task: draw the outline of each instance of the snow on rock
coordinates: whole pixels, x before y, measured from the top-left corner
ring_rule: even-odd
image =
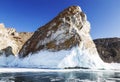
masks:
[[[47,50],[39,51],[40,52],[33,54],[35,55],[29,54],[28,56],[24,58],[20,58],[17,56],[18,57],[12,56],[5,57],[4,55],[0,56],[0,67],[11,67],[16,68],[20,67],[21,69],[21,67],[32,68],[40,68],[44,69],[45,68],[50,68],[48,69],[55,68],[53,69],[58,68],[56,69],[64,68],[75,67],[79,67],[95,69],[113,69],[115,68],[103,62],[102,61],[99,57],[100,56],[93,54],[95,55],[89,54],[89,53],[85,48],[82,42],[81,47],[77,46],[72,48],[73,49],[67,50],[61,50],[56,52],[52,52]]]
[[[80,46],[81,42],[83,43],[85,47],[90,53],[91,54],[97,54],[97,52],[94,44],[91,38],[89,33],[90,29],[90,25],[88,21],[86,16],[79,6],[72,6],[64,10],[57,16],[51,21],[45,25],[37,29],[31,38],[26,42],[22,48],[19,53],[20,55],[20,57],[24,57],[28,55],[30,53],[35,53],[42,50],[46,50],[54,52],[62,50],[68,50],[76,46]]]
[[[19,56],[24,62],[19,66],[24,65],[29,66],[29,65],[34,67],[35,66],[46,68],[58,68],[75,67],[79,66],[78,67],[99,68],[103,68],[106,66],[107,66],[100,58],[96,49],[95,45],[92,40],[89,31],[90,33],[90,24],[87,20],[87,18],[85,14],[84,14],[79,6],[72,6],[68,8],[67,8],[51,21],[45,25],[37,29],[31,38],[26,42],[22,48],[19,53]]]

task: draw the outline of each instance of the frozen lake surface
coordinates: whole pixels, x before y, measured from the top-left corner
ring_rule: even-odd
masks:
[[[120,82],[120,71],[118,70],[99,70],[83,69],[38,69],[30,68],[32,69],[28,68],[0,68],[0,82]]]

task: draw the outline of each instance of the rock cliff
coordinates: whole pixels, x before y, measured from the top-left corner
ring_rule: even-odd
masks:
[[[4,24],[1,23],[0,26],[0,55],[4,54],[3,53],[7,56],[11,55],[11,54],[15,55],[18,54],[19,51],[25,42],[30,38],[33,33],[29,33],[21,32],[22,33],[15,32],[17,31],[13,28],[5,28]]]
[[[103,38],[99,39],[95,39],[94,42],[95,43],[99,54],[103,61],[106,62],[111,63],[112,62],[116,62],[120,63],[120,38]]]
[[[32,54],[42,50],[46,50],[54,52],[62,50],[68,50],[76,46],[81,46],[79,45],[83,44],[85,49],[89,51],[90,54],[95,53],[93,54],[97,54],[97,51],[95,46],[91,38],[89,33],[90,31],[90,25],[84,12],[83,13],[79,6],[72,6],[64,10],[59,14],[55,18],[45,25],[39,28],[35,31],[33,35],[23,46],[19,53],[20,55],[20,57],[24,57],[28,55],[29,53],[33,53]]]

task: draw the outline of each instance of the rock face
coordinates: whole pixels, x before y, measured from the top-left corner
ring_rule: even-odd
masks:
[[[103,61],[110,63],[112,62],[116,62],[120,63],[120,38],[101,38],[103,39],[98,39],[94,40],[95,43],[99,54]]]
[[[13,47],[9,46],[7,48],[0,50],[0,55],[4,55],[3,54],[7,57],[10,55],[14,55],[13,50],[12,52],[12,48]]]
[[[9,53],[9,55],[14,54],[14,55],[18,54],[19,51],[23,45],[26,41],[27,40],[30,38],[33,33],[21,33],[15,32],[17,31],[13,28],[5,28],[4,24],[0,24],[0,54],[2,54],[4,52],[6,55],[7,57]]]
[[[45,25],[41,27],[36,30],[31,38],[26,42],[22,48],[19,53],[20,55],[20,57],[24,57],[28,55],[29,53],[33,53],[32,54],[42,50],[48,50],[54,52],[62,50],[67,50],[72,48],[76,46],[80,46],[80,44],[83,44],[85,48],[85,49],[89,50],[89,53],[96,53],[97,55],[97,51],[93,42],[91,38],[89,33],[90,31],[90,25],[88,21],[87,20],[86,16],[82,11],[79,6],[71,6],[63,11],[56,17],[51,21]]]

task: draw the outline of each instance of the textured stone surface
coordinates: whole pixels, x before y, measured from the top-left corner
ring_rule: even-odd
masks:
[[[11,53],[15,54],[13,55],[18,54],[19,51],[25,42],[30,38],[33,33],[29,33],[21,32],[22,33],[15,32],[17,31],[13,28],[5,28],[4,24],[0,24],[0,49],[2,54],[2,52],[7,53],[9,53],[9,48],[10,49],[13,51],[10,51],[10,53]],[[8,51],[8,52],[4,52],[6,51]]]
[[[37,29],[33,35],[25,44],[22,48],[19,53],[20,55],[20,57],[24,57],[28,55],[30,53],[35,53],[41,50],[45,50],[54,51],[65,50],[73,48],[71,47],[80,46],[78,45],[83,44],[86,49],[91,53],[97,54],[97,51],[93,42],[91,38],[89,33],[90,29],[90,25],[88,21],[87,20],[86,15],[82,11],[79,6],[71,6],[63,11],[51,21],[45,25]]]
[[[14,55],[13,50],[12,52],[12,48],[13,47],[9,46],[7,48],[0,50],[0,56],[4,54],[7,58],[9,55]]]
[[[110,63],[112,62],[116,62],[120,63],[120,38],[101,38],[103,39],[98,39],[94,40],[95,43],[99,54],[103,61]]]

